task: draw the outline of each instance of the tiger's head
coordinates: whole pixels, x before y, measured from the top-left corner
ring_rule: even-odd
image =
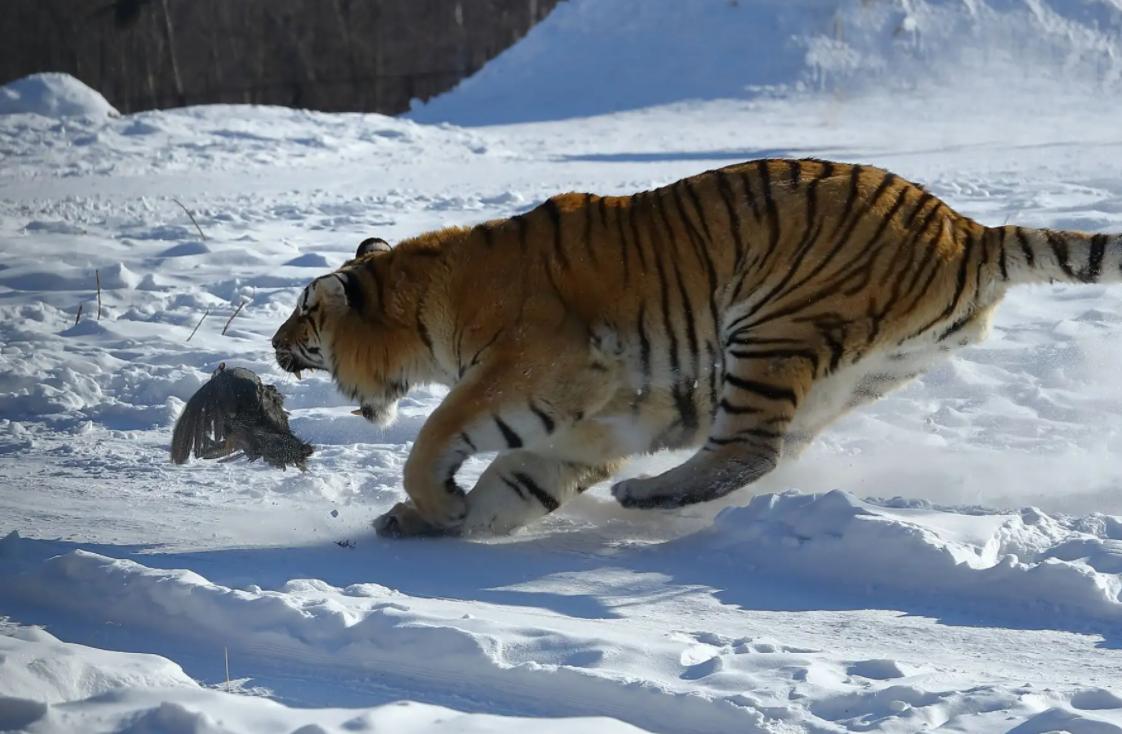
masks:
[[[361,415],[372,422],[386,426],[394,420],[397,401],[408,392],[416,361],[416,347],[408,329],[393,314],[393,305],[385,301],[391,249],[383,239],[371,238],[360,243],[355,257],[335,272],[316,278],[303,289],[292,313],[273,336],[272,343],[278,365],[299,378],[304,370],[321,370],[329,372],[342,392],[360,403]]]

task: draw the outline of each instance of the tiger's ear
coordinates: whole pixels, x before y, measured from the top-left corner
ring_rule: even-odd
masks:
[[[310,287],[313,291],[315,303],[330,307],[345,307],[350,304],[349,293],[349,274],[337,272],[314,279]]]
[[[372,253],[379,252],[388,252],[391,250],[390,246],[384,239],[374,237],[363,240],[358,246],[355,257],[359,258]]]

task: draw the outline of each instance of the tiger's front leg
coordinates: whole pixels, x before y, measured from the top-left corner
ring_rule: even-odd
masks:
[[[468,514],[462,526],[462,533],[487,535],[506,534],[552,512],[596,483],[609,477],[618,466],[618,462],[607,460],[591,464],[563,459],[527,450],[515,450],[500,454],[484,472],[468,496]]]
[[[466,494],[455,480],[456,473],[466,458],[477,453],[529,449],[546,444],[554,433],[567,431],[585,412],[604,400],[605,388],[589,385],[579,369],[570,372],[571,380],[563,381],[550,375],[541,385],[522,385],[505,370],[481,370],[478,374],[457,385],[422,427],[404,468],[404,488],[411,501],[399,505],[374,523],[379,534],[390,536],[427,535],[458,532],[468,516],[469,505]]]

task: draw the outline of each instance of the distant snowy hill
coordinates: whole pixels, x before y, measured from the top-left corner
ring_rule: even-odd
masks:
[[[117,110],[100,94],[68,74],[46,72],[28,76],[0,87],[0,114],[35,114],[48,117],[60,117],[83,116],[94,118],[119,115]]]
[[[1035,87],[1043,80],[1116,84],[1122,74],[1122,4],[1119,0],[691,0],[567,0],[517,44],[450,92],[412,110],[411,118],[424,122],[446,121],[470,125],[533,121],[611,112],[691,99],[742,98],[766,89],[858,88],[884,84],[904,88],[929,82],[971,86],[999,81],[1002,88],[1019,81]]]

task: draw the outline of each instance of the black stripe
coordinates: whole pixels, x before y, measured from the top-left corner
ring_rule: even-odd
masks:
[[[617,236],[620,252],[620,260],[622,264],[624,284],[628,284],[630,280],[630,259],[628,243],[624,226],[622,212],[618,206],[613,208],[616,222]],[[607,197],[600,197],[599,202],[601,210],[601,217],[604,223],[605,230],[609,228],[608,221],[608,212]]]
[[[777,300],[786,297],[816,277],[824,270],[845,247],[857,224],[869,213],[896,178],[893,174],[886,174],[872,197],[867,200],[861,212],[854,217],[844,214],[835,228],[835,234],[848,217],[849,223],[844,232],[837,235],[829,252],[819,260],[812,270],[798,281],[790,284],[784,292],[777,294]],[[771,313],[746,326],[755,326],[796,312],[808,305],[808,299],[804,299],[795,306]],[[750,318],[751,314],[745,314],[732,323],[729,328],[734,328]],[[883,231],[892,215],[890,212],[883,220],[877,234],[871,242]],[[900,203],[909,188],[905,186],[897,197]],[[856,189],[857,176],[852,176],[851,181],[851,192]],[[859,165],[854,168],[862,170]]]
[[[625,285],[629,283],[630,277],[630,260],[628,243],[624,226],[622,211],[616,208],[615,215],[620,251],[620,257],[622,264],[624,281]],[[601,198],[602,205],[606,198]]]
[[[819,356],[815,351],[808,349],[774,349],[746,351],[733,349],[728,352],[729,356],[739,359],[777,359],[781,360],[794,359],[804,359],[810,362],[814,373],[817,374],[819,365]]]
[[[461,440],[474,452],[478,452],[478,448],[466,432],[461,432],[460,435]]]
[[[951,301],[941,314],[916,332],[913,336],[924,332],[935,324],[951,315],[956,309],[965,287],[974,244],[973,238],[967,237],[957,278],[955,291]]]
[[[1021,227],[1016,227],[1015,232],[1027,265],[1034,268],[1035,258],[1034,253],[1028,241],[1027,235]]]
[[[694,209],[706,230],[706,235],[703,237],[694,224],[687,212],[676,184],[672,189],[675,206],[682,221],[684,231],[693,246],[699,262],[706,269],[711,289],[716,290],[715,268],[708,251],[711,240],[708,234],[708,228],[703,219],[703,212],[699,209]],[[687,190],[694,202],[695,206],[701,206],[689,185],[688,180],[679,181]]]
[[[637,321],[637,327],[640,343],[640,364],[643,382],[640,394],[634,404],[637,409],[639,401],[646,398],[650,391],[651,375],[651,344],[646,330],[645,319],[645,303],[640,303]]]
[[[1049,229],[1047,232],[1047,239],[1059,266],[1066,276],[1074,280],[1078,279],[1070,266],[1069,259],[1069,251],[1066,239],[1058,233]]]
[[[506,443],[508,448],[519,448],[523,446],[523,442],[520,436],[507,424],[497,415],[493,415],[493,420],[500,431]]]
[[[765,199],[765,208],[767,212],[769,232],[769,246],[763,257],[761,264],[765,263],[777,247],[780,235],[778,211],[772,192],[772,186],[769,165],[769,161],[765,159],[757,162],[757,169],[761,178],[761,184]]]
[[[450,476],[445,481],[444,486],[445,490],[448,494],[461,496],[466,495],[464,491],[456,482],[454,476]]]
[[[672,394],[682,427],[692,431],[698,426],[698,416],[693,398],[694,390],[694,380],[688,378],[688,383],[676,382],[672,388]],[[673,270],[681,301],[679,310],[685,317],[687,344],[691,357],[690,363],[697,366],[698,348],[695,317],[682,277],[680,268],[674,266]],[[664,276],[660,258],[656,260],[663,291],[664,324],[671,338],[670,365],[672,374],[676,380],[681,377],[678,350],[678,343],[670,316],[668,287]],[[657,211],[673,244],[673,231],[661,197],[657,197]],[[678,195],[675,188],[670,191],[677,201]],[[672,254],[668,245],[664,250],[668,255]],[[669,264],[675,264],[673,258]]]
[[[742,172],[740,177],[744,191],[745,199],[751,207],[753,214],[753,218],[758,222],[760,219],[760,215],[758,203],[754,195],[750,180],[750,175],[746,172]]]
[[[788,159],[786,162],[788,166],[790,178],[790,184],[793,189],[797,187],[800,182],[802,162],[798,159]]]
[[[920,226],[908,241],[904,249],[910,251],[916,248],[936,218],[940,211],[938,207],[932,207]],[[913,273],[906,290],[911,291],[917,283],[923,271],[923,265]],[[938,218],[939,228],[935,238],[937,240],[943,235],[948,223],[946,217]],[[929,262],[934,263],[938,268],[938,258],[930,251],[923,251],[927,257],[924,266]]]
[[[784,438],[784,433],[760,428],[745,428],[736,432],[735,436],[749,436],[769,440],[778,440]]]
[[[1007,234],[1007,230],[1004,226],[999,229],[999,243],[1000,257],[999,261],[1000,265],[1000,270],[1003,281],[1008,281],[1007,255],[1005,246],[1005,242]]]
[[[636,203],[638,195],[632,195],[629,199],[629,204],[626,208],[628,221],[634,239],[636,252],[639,258],[641,267],[644,273],[647,271],[647,263],[637,222],[635,217]]]
[[[846,200],[834,231],[832,234],[836,236],[838,233],[847,222],[852,222],[849,227],[850,232],[860,217],[851,220],[850,218],[858,200],[860,179],[861,175],[865,169],[860,165],[854,165],[851,170],[850,177],[850,184]],[[847,236],[841,239],[847,239]]]
[[[678,196],[674,197],[686,226],[687,234],[696,247],[701,264],[705,267],[708,284],[708,301],[711,332],[715,338],[719,335],[720,318],[716,300],[718,285],[716,269],[710,254],[712,247],[711,233],[706,222],[701,203],[689,179],[684,179],[683,183],[695,208],[695,212],[704,230],[704,235],[697,230]],[[715,406],[717,399],[716,376],[713,369],[714,355],[713,347],[707,339],[707,360],[703,365],[700,361],[700,355],[695,354],[696,366],[696,375],[707,374],[710,391],[710,411]],[[692,308],[687,302],[684,306],[692,312]]]
[[[473,356],[469,364],[469,367],[478,364],[481,356],[484,352],[492,346],[503,332],[502,327],[494,333],[490,340],[480,347]]]
[[[735,203],[735,197],[726,173],[722,171],[716,171],[718,190],[724,203],[729,221],[729,225],[733,235],[736,248],[736,255],[734,263],[734,272],[739,272],[743,264],[746,253],[745,245],[741,228],[741,219]]]
[[[726,399],[722,397],[718,406],[721,411],[731,415],[736,415],[757,414],[763,411],[761,409],[748,406],[741,406],[732,404]]]
[[[528,244],[528,224],[524,215],[520,214],[512,217],[512,220],[516,225],[518,232],[518,238],[520,249],[523,253],[527,250]]]
[[[664,329],[669,341],[668,357],[672,374],[677,377],[679,370],[678,339],[671,316],[671,311],[669,303],[669,289],[666,274],[662,262],[664,253],[654,252],[654,258],[659,284],[660,304]],[[655,251],[654,237],[659,231],[651,222],[651,235],[652,251]],[[643,198],[646,199],[646,194],[642,194]]]
[[[516,472],[512,475],[549,513],[555,510],[561,505],[558,501],[537,484],[531,477],[524,473]]]
[[[730,445],[745,444],[751,445],[764,451],[773,451],[775,447],[770,447],[757,441],[754,437],[742,436],[734,436],[730,437],[708,437],[706,449],[713,451],[707,446],[721,447]]]
[[[792,389],[741,378],[727,373],[724,377],[725,382],[735,387],[761,396],[771,400],[788,402],[797,407],[798,398]]]
[[[531,401],[528,405],[530,410],[537,416],[542,423],[547,435],[553,432],[555,428],[555,422],[549,415],[540,409]]]
[[[419,336],[430,353],[435,357],[434,346],[429,331],[422,319],[420,310],[417,311],[416,324]]]
[[[844,344],[842,340],[836,337],[833,330],[827,329],[820,329],[820,333],[831,352],[831,357],[827,374],[831,374],[837,371],[844,353]]]
[[[583,234],[585,248],[590,261],[594,264],[598,264],[595,249],[592,242],[592,216],[593,212],[592,201],[592,194],[586,193],[584,198],[585,224]]]
[[[571,267],[564,249],[562,240],[561,217],[559,206],[554,198],[550,198],[542,205],[549,217],[554,230],[554,247],[557,257],[563,268],[567,269]]]
[[[911,227],[919,213],[923,210],[927,203],[935,198],[930,192],[923,190],[921,195],[916,205],[908,217],[905,222],[905,230]],[[936,208],[938,208],[938,203],[936,199]]]
[[[365,311],[366,299],[357,275],[349,271],[344,271],[340,278],[342,282],[348,305],[353,309],[361,313]]]
[[[500,475],[500,478],[505,485],[511,489],[518,495],[520,499],[525,500],[527,499],[527,495],[520,485],[509,479]]]
[[[943,334],[938,337],[937,341],[943,341],[959,331],[963,328],[973,319],[974,315],[971,313],[961,318],[952,324]]]
[[[1085,279],[1091,282],[1097,282],[1101,275],[1104,256],[1108,237],[1104,234],[1096,234],[1091,237],[1091,247],[1088,262],[1087,270]]]
[[[682,181],[685,187],[702,228],[707,243],[711,243],[712,236],[708,226],[702,204],[689,178]]]

